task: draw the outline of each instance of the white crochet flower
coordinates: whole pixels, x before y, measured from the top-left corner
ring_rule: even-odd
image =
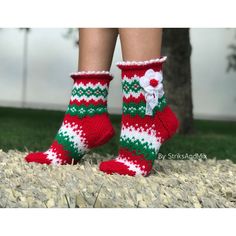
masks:
[[[143,87],[145,95],[146,105],[146,115],[152,115],[153,113],[153,109],[157,106],[158,102],[158,99],[162,97],[164,94],[162,80],[163,82],[163,77],[162,72],[155,72],[154,70],[150,69],[148,70],[147,70],[144,76],[140,77],[140,82],[141,87]]]

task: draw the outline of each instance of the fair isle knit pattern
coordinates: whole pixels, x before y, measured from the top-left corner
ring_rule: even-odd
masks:
[[[114,135],[114,131],[107,114],[107,99],[109,83],[112,77],[108,72],[78,72],[71,75],[74,80],[70,102],[62,124],[50,148],[44,152],[31,153],[25,158],[29,162],[37,162],[43,164],[53,164],[58,165],[76,163],[82,158],[84,154],[94,147],[101,145],[109,140]]]
[[[83,156],[86,151],[88,151],[88,145],[86,139],[85,134],[83,130],[83,126],[81,124],[80,126],[74,122],[70,122],[65,120],[62,125],[57,134],[56,139],[59,144],[63,145],[64,148],[69,151],[71,155],[79,158]]]
[[[153,163],[157,156],[162,143],[172,136],[175,133],[178,126],[178,122],[174,114],[167,105],[162,82],[163,78],[162,71],[162,65],[166,58],[161,58],[143,62],[123,62],[118,64],[118,67],[122,69],[123,110],[122,119],[122,123],[120,139],[120,147],[118,157],[113,160],[102,162],[100,165],[100,169],[106,173],[111,174],[115,173],[134,176],[139,175],[147,176],[151,171]]]
[[[134,77],[129,78],[126,76],[124,76],[122,84],[123,94],[123,102],[124,100],[123,107],[123,113],[125,114],[129,114],[133,116],[138,115],[142,117],[146,116],[145,115],[146,105],[146,101],[143,99],[145,95],[144,94],[143,88],[140,86],[139,81],[140,78],[136,75],[132,76]],[[154,112],[158,110],[162,110],[166,105],[166,101],[165,96],[162,96],[162,97],[156,107]],[[141,99],[139,103],[135,102],[139,99]],[[132,100],[135,99],[137,100]]]
[[[161,144],[161,139],[156,132],[155,128],[155,124],[150,127],[143,126],[143,128],[140,124],[139,126],[130,124],[127,122],[127,123],[122,125],[120,140],[120,143],[121,147],[126,148],[132,150],[136,150],[137,155],[138,154],[142,154],[149,160],[154,160],[157,154]]]
[[[107,108],[106,104],[107,102],[108,88],[108,84],[104,84],[104,85],[100,83],[96,84],[94,84],[90,82],[86,84],[82,81],[81,82],[75,83],[72,90],[72,94],[71,98],[70,103],[66,112],[66,114],[76,115],[81,118],[82,118],[88,115],[88,116],[92,116],[96,114],[100,114],[105,113],[107,112]]]

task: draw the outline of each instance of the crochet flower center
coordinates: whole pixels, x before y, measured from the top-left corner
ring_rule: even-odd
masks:
[[[152,87],[156,87],[158,84],[158,80],[157,80],[153,78],[154,79],[149,80],[151,81],[149,82]]]

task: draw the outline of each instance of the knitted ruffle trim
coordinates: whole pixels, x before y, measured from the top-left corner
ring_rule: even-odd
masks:
[[[131,67],[135,66],[133,67],[140,66],[148,66],[154,64],[162,63],[166,61],[167,60],[167,56],[164,56],[159,58],[153,59],[152,59],[144,61],[127,61],[117,62],[116,65],[120,68],[126,67],[130,67],[131,65]]]
[[[75,72],[70,74],[70,76],[87,75],[107,75],[112,76],[112,74],[108,71],[78,71],[80,72]]]

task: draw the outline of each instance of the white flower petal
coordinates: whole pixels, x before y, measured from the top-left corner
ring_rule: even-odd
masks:
[[[162,73],[158,72],[156,72],[156,76],[155,77],[158,81],[160,84],[163,80],[163,76]]]
[[[147,93],[152,94],[153,94],[154,90],[152,86],[148,85],[150,86],[145,87],[144,89]]]
[[[159,83],[157,87],[157,90],[159,90],[163,89],[163,84],[161,83]]]
[[[163,79],[162,73],[160,72],[155,72],[154,70],[150,69],[148,70],[147,70],[144,76],[140,77],[140,81],[139,81],[141,88],[142,86],[145,92],[146,108],[146,115],[152,115],[152,111],[158,104],[158,99],[162,97],[164,94],[162,81]],[[158,81],[158,85],[154,87],[150,85],[150,81],[151,79],[155,79]]]
[[[145,76],[149,78],[149,79],[155,77],[156,72],[152,69],[150,69],[146,71]]]
[[[159,98],[163,97],[164,93],[163,89],[162,91],[161,89],[158,94],[158,98]]]
[[[149,86],[149,79],[147,77],[143,76],[144,77],[141,77],[139,82],[142,87],[144,88],[148,86]]]

